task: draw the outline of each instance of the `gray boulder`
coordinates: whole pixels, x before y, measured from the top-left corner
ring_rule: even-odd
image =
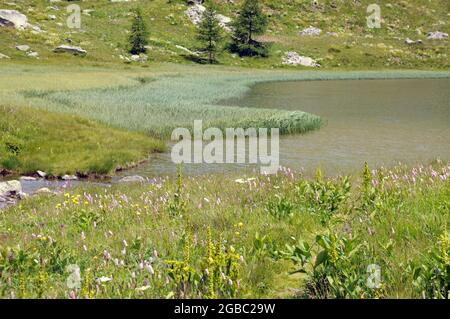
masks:
[[[22,187],[20,181],[14,180],[10,181],[4,182],[0,182],[0,197],[6,198],[9,197],[14,197],[21,193],[22,191]]]
[[[216,18],[218,19],[219,23],[220,26],[227,32],[231,32],[232,30],[229,25],[230,25],[231,21],[232,21],[231,18],[228,17],[224,15],[220,14],[216,14]]]
[[[296,66],[299,65],[309,67],[320,67],[320,64],[316,61],[310,57],[302,56],[301,56],[296,52],[290,51],[292,52],[286,52],[286,53],[283,59],[283,64],[288,65],[292,65]]]
[[[39,58],[39,53],[34,51],[29,51],[28,53],[27,51],[27,56],[33,58]]]
[[[405,41],[406,44],[411,45],[417,44],[421,44],[423,43],[422,40],[418,39],[420,40],[416,40],[416,41],[409,38],[406,38]]]
[[[194,4],[188,8],[185,12],[185,13],[193,24],[198,25],[201,21],[203,14],[206,9],[203,5],[199,4]]]
[[[27,17],[23,14],[15,10],[0,10],[0,27],[10,27],[18,29],[23,29],[27,27],[28,26],[28,22]]]
[[[17,48],[16,49],[23,52],[26,52],[30,50],[30,46],[26,45],[19,45],[15,47]]]
[[[131,61],[144,63],[147,62],[148,58],[149,57],[145,54],[140,54],[138,55],[131,55],[130,58]]]
[[[306,28],[299,32],[300,35],[303,36],[319,36],[322,32],[322,30],[318,28],[312,26],[308,26],[310,27]]]
[[[61,45],[59,46],[53,50],[53,52],[58,53],[70,53],[74,55],[86,55],[87,53],[87,51],[79,47],[65,45]]]
[[[438,31],[434,31],[436,32],[429,32],[427,35],[427,39],[432,40],[440,40],[447,39],[449,35],[446,33]]]

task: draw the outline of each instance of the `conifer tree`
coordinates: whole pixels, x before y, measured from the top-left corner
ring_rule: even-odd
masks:
[[[217,52],[217,48],[222,38],[221,33],[221,27],[219,24],[219,20],[217,19],[216,12],[211,4],[207,6],[207,7],[203,14],[201,22],[200,22],[198,31],[197,38],[203,45],[202,49],[208,53],[208,61],[211,65],[215,60],[215,53]]]
[[[143,18],[140,8],[138,8],[135,13],[133,22],[131,28],[131,33],[129,37],[129,42],[130,48],[129,52],[132,54],[136,54],[145,53],[146,49],[145,47],[148,43],[148,33],[147,26]]]
[[[254,41],[254,36],[263,34],[267,29],[268,21],[267,17],[262,11],[257,0],[245,0],[237,18],[233,25],[234,31],[230,47],[231,51],[237,53],[241,56],[268,56],[268,50],[266,45],[255,40]]]

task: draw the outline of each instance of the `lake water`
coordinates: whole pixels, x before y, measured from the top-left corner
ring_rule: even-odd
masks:
[[[432,161],[437,158],[450,159],[450,79],[404,79],[400,80],[357,80],[280,82],[257,84],[243,97],[220,102],[219,104],[306,111],[321,116],[325,123],[321,129],[302,135],[282,136],[280,140],[280,165],[297,170],[303,169],[309,174],[319,166],[329,175],[359,171],[366,160],[372,167],[381,165],[388,166],[400,162],[410,164]],[[159,154],[144,165],[122,173],[128,175],[163,176],[176,174],[176,165],[170,161],[170,154]],[[254,169],[254,166],[230,164],[183,164],[183,174],[193,175],[209,173],[225,173],[238,170]]]

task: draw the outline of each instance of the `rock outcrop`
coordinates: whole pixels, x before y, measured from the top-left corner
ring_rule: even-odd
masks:
[[[283,64],[288,65],[299,65],[309,67],[320,67],[320,64],[316,61],[310,57],[301,56],[296,52],[294,52],[290,51],[292,52],[287,52],[284,58],[283,59]]]

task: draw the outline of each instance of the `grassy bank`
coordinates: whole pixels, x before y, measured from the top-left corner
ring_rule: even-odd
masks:
[[[45,171],[49,174],[57,176],[69,173],[90,174],[108,174],[113,172],[117,167],[130,165],[146,158],[152,152],[164,150],[164,143],[141,134],[110,128],[87,119],[69,115],[51,113],[46,111],[29,108],[0,106],[0,169],[5,169],[19,174],[32,174],[39,170]]]
[[[293,112],[271,109],[238,107],[217,104],[218,102],[245,94],[252,85],[262,82],[275,81],[302,80],[359,79],[449,77],[448,72],[399,71],[395,72],[305,72],[247,71],[224,68],[205,67],[201,68],[184,67],[175,72],[161,74],[141,73],[140,83],[136,85],[93,89],[60,91],[28,90],[22,94],[30,104],[43,107],[49,110],[74,114],[97,120],[107,124],[131,130],[144,132],[157,137],[168,138],[174,128],[181,127],[192,128],[194,120],[202,119],[204,127],[241,127],[245,128],[252,127],[279,127],[281,133],[303,133],[320,127],[322,121],[317,116],[298,111]],[[189,72],[189,76],[182,74]]]
[[[439,161],[431,166],[403,167],[370,171],[366,169],[361,176],[331,180],[318,176],[309,181],[287,170],[276,176],[248,176],[237,178],[218,176],[172,180],[156,180],[150,183],[109,188],[80,188],[58,195],[40,195],[0,213],[0,295],[4,298],[96,298],[251,297],[368,298],[375,297],[445,298],[448,290],[450,244],[447,229],[449,221],[449,188],[450,166]],[[367,268],[373,264],[381,267],[380,281],[374,280]],[[80,285],[67,286],[67,277]],[[80,268],[79,277],[75,269]]]

